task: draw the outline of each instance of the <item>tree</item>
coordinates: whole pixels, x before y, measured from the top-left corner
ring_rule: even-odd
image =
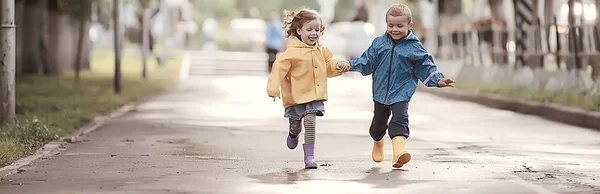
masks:
[[[113,9],[114,31],[114,43],[115,59],[115,63],[114,86],[114,92],[118,94],[121,93],[122,84],[121,75],[121,45],[122,41],[121,30],[121,25],[119,21],[120,19],[120,12],[121,0],[114,0]]]
[[[28,73],[41,75],[50,73],[50,69],[46,53],[47,49],[47,43],[46,39],[48,15],[48,8],[51,2],[44,0],[17,0],[16,3],[25,7],[16,19],[17,25],[17,38],[19,39],[18,43],[20,51],[25,57],[21,57],[18,65],[22,72],[18,73]],[[27,38],[18,38],[23,37],[27,37]]]
[[[60,5],[61,11],[65,12],[69,14],[74,18],[79,21],[79,28],[78,37],[76,58],[74,62],[75,76],[75,80],[79,81],[82,64],[83,53],[84,49],[84,45],[86,41],[84,38],[85,37],[85,33],[89,30],[89,26],[87,25],[90,20],[92,11],[92,5],[93,1],[69,0],[61,0]]]
[[[15,71],[16,51],[15,44],[16,40],[15,33],[15,0],[2,0],[0,7],[2,10],[1,18],[3,27],[0,32],[0,39],[3,43],[2,48],[2,60],[0,63],[2,69],[0,81],[0,122],[9,122],[13,120],[15,116]]]

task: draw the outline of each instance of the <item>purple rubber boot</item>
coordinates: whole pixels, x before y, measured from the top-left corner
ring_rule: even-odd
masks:
[[[288,133],[287,142],[287,146],[288,148],[293,150],[294,149],[297,147],[299,139],[297,135],[296,138],[292,138]]]
[[[304,158],[305,168],[308,169],[317,169],[317,165],[314,160],[314,144],[303,144],[304,152]]]

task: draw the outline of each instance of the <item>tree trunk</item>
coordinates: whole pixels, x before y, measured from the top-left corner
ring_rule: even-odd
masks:
[[[89,14],[91,13],[91,3],[87,3],[82,9],[83,9],[81,12],[83,17],[78,20],[80,20],[79,25],[79,29],[76,56],[74,67],[75,69],[75,80],[79,82],[80,76],[80,72],[82,68],[82,64],[83,62],[82,60],[84,52],[84,47],[86,42],[85,39],[86,35],[85,35],[87,30],[88,32],[87,22],[89,18]]]
[[[74,62],[75,74],[75,81],[79,81],[80,77],[80,73],[82,64],[81,57],[82,59],[84,39],[85,27],[86,20],[84,19],[80,19],[79,25],[78,44],[75,63]]]
[[[25,14],[23,14],[24,18],[18,23],[22,24],[17,29],[19,36],[28,37],[23,39],[22,45],[18,45],[22,48],[22,58],[19,59],[19,66],[21,66],[23,73],[30,74],[36,74],[40,75],[45,73],[45,63],[47,62],[43,57],[45,54],[40,42],[45,38],[46,32],[44,27],[46,22],[46,10],[47,0],[25,0]]]
[[[122,86],[121,73],[121,38],[122,36],[121,31],[120,14],[121,0],[114,0],[113,9],[113,21],[114,34],[113,38],[114,40],[115,62],[114,85],[114,91],[117,95],[121,93]]]
[[[2,11],[1,16],[1,25],[3,26],[0,30],[0,40],[2,44],[2,60],[0,63],[1,72],[0,81],[0,122],[4,123],[13,121],[15,117],[15,81],[16,45],[15,12],[15,0],[2,0],[0,7]]]

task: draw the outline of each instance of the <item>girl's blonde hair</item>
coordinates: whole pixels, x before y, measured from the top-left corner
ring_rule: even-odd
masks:
[[[300,37],[297,33],[297,30],[302,28],[303,25],[307,22],[317,19],[321,22],[321,26],[320,33],[322,34],[325,29],[325,26],[321,17],[317,11],[309,9],[304,8],[299,10],[290,12],[286,10],[284,13],[286,15],[284,18],[284,23],[283,28],[286,32],[285,37],[287,38],[291,36],[295,36],[300,39]]]

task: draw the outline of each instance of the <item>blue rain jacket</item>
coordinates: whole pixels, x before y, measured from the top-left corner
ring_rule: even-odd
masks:
[[[373,100],[381,104],[390,105],[398,102],[409,101],[416,90],[419,80],[428,87],[438,87],[438,81],[444,77],[435,64],[432,56],[428,53],[412,30],[407,37],[395,43],[387,33],[377,37],[373,40],[371,45],[361,56],[350,61],[351,67],[351,71],[360,72],[363,76],[372,75],[372,84]]]

